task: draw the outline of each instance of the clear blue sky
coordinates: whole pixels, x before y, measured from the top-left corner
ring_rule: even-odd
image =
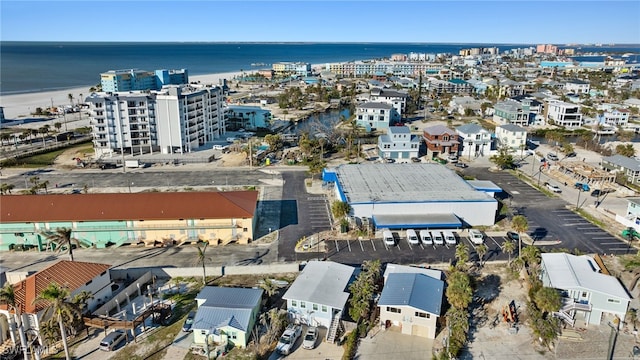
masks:
[[[640,1],[524,1],[516,0],[494,1],[218,1],[211,0],[189,1],[119,1],[42,1],[0,0],[0,39],[18,41],[177,41],[230,42],[237,41],[260,42],[360,42],[557,43],[640,43]]]

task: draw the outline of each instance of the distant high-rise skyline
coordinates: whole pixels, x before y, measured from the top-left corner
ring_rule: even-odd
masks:
[[[4,41],[57,41],[244,42],[428,42],[565,44],[570,43],[640,43],[640,1],[371,1],[107,1],[24,1],[4,0],[0,14],[0,39]]]

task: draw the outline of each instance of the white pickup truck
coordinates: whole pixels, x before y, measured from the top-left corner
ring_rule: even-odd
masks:
[[[284,355],[289,355],[298,338],[300,337],[301,333],[301,325],[289,325],[284,332],[280,338],[276,347],[276,350],[280,353]]]

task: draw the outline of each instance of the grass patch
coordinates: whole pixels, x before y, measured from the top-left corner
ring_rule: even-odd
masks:
[[[12,166],[16,167],[36,168],[43,167],[53,165],[56,158],[67,150],[63,148],[49,152],[36,155],[28,157],[17,159],[15,165]]]
[[[5,161],[2,166],[9,168],[13,167],[32,168],[39,168],[53,165],[56,158],[63,153],[69,151],[75,151],[81,155],[90,154],[94,152],[92,143],[90,141],[82,143],[73,146],[61,148],[31,156],[22,158],[12,159],[12,161]]]

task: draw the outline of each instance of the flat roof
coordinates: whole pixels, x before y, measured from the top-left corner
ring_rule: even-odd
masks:
[[[486,193],[476,190],[453,171],[440,164],[392,163],[394,164],[347,164],[339,166],[335,169],[340,189],[350,204],[366,203],[411,202],[428,202],[455,201],[459,202],[474,201],[496,201]]]

